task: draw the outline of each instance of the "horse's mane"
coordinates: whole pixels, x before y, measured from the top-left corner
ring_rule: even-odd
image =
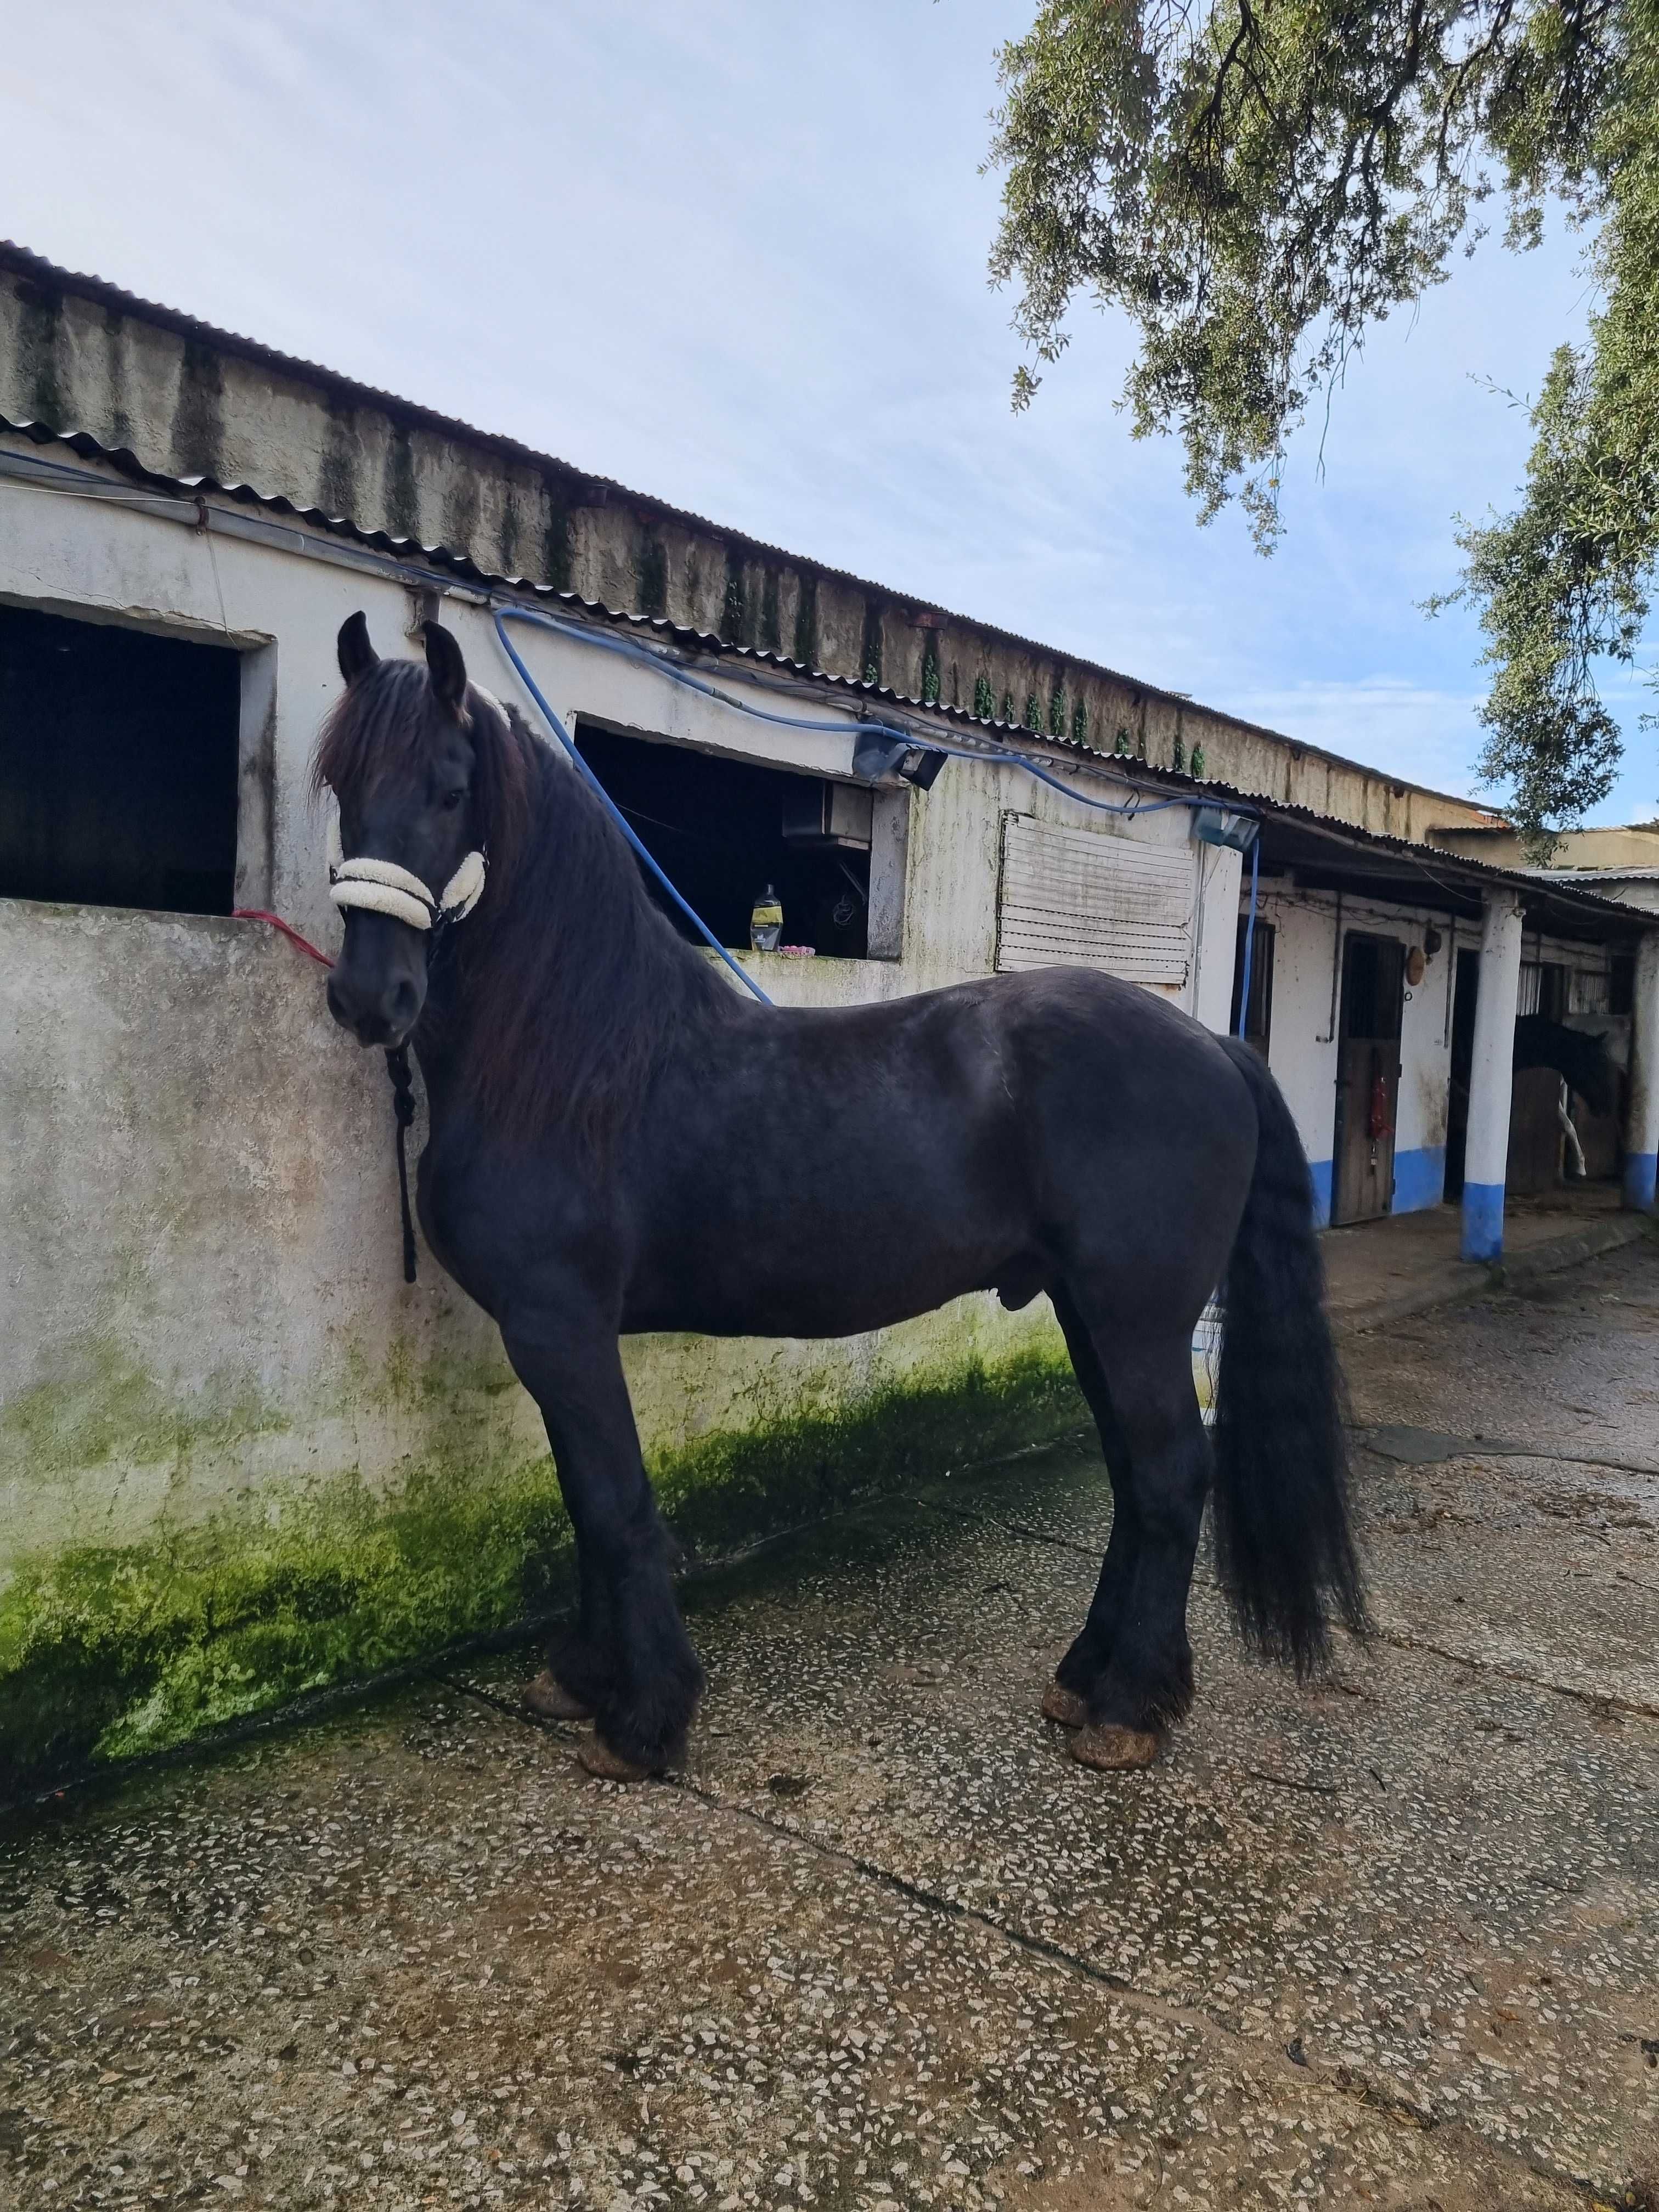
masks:
[[[477,1105],[496,1128],[520,1139],[562,1130],[602,1147],[641,1106],[663,1055],[692,1016],[732,1012],[732,993],[648,896],[635,858],[586,780],[533,734],[521,716],[471,684],[465,697],[476,762],[471,795],[472,832],[489,856],[487,886],[477,908],[449,935],[441,957],[451,964],[441,1018]],[[313,785],[346,796],[388,775],[410,772],[452,722],[419,663],[384,660],[350,686],[324,723],[313,761]]]

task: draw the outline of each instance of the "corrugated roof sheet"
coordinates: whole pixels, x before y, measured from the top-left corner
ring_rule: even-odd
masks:
[[[1334,753],[1093,659],[799,555],[540,452],[509,436],[491,432],[140,296],[93,275],[66,270],[11,240],[0,240],[0,267],[46,289],[74,293],[121,313],[137,315],[188,340],[203,342],[312,384],[347,400],[374,405],[409,423],[473,442],[515,461],[559,472],[601,497],[617,496],[651,514],[869,594],[916,616],[929,615],[1046,659],[1068,663],[1100,678],[1176,705],[1189,706],[1236,729],[1293,747],[1302,755],[1395,783],[1462,808],[1473,803]],[[249,484],[228,485],[197,479],[230,497],[245,498],[389,549],[416,547],[416,541],[360,530],[354,519],[295,507],[281,495]],[[942,711],[971,727],[1014,728],[1019,726],[980,723],[968,710],[934,707],[886,685],[868,685],[815,668],[807,672],[818,679],[926,711]],[[106,447],[72,425],[8,425],[23,431],[40,428],[81,450],[148,474],[131,453]],[[675,632],[724,652],[736,649],[787,670],[803,667],[783,653],[732,647],[709,633]],[[421,554],[471,573],[471,562],[442,544],[420,544]],[[1094,758],[1112,757],[1096,746],[1044,738]],[[538,580],[521,576],[499,579],[528,588],[546,589]],[[624,610],[604,607],[604,614],[631,622],[640,620]]]
[[[1139,784],[1166,793],[1213,800],[1317,836],[1323,842],[1405,864],[1432,885],[1437,878],[1460,879],[1478,895],[1480,886],[1504,884],[1584,917],[1614,922],[1625,932],[1650,926],[1642,909],[1581,890],[1557,872],[1510,868],[1380,833],[1207,778],[1201,782],[1137,758],[1125,759],[1068,739],[979,721],[965,709],[909,701],[884,687],[820,672],[805,672],[787,657],[682,629],[665,619],[624,614],[525,578],[489,574],[446,549],[362,530],[348,520],[264,495],[247,485],[226,486],[207,478],[167,479],[142,467],[130,453],[110,453],[85,434],[48,438],[37,428],[9,424],[0,416],[0,429],[20,430],[37,443],[66,445],[83,458],[100,459],[151,489],[184,498],[210,493],[299,520],[318,532],[343,538],[441,578],[446,574],[482,588],[505,587],[562,605],[605,628],[652,633],[711,659],[773,666],[800,681],[882,703],[884,713],[896,713],[925,741],[927,718],[936,716],[968,733],[1006,744],[1012,738],[1042,753],[1068,755],[1120,769]]]

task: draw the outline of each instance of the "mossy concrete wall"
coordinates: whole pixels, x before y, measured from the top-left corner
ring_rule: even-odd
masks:
[[[0,1765],[11,1779],[165,1744],[316,1686],[360,1677],[544,1610],[562,1590],[568,1535],[535,1408],[506,1370],[495,1330],[427,1260],[416,1287],[401,1284],[390,1102],[383,1069],[327,1019],[319,969],[258,923],[0,900]],[[640,1339],[625,1350],[646,1453],[675,1523],[693,1551],[726,1548],[869,1488],[1006,1449],[1084,1419],[1046,1304],[1014,1316],[979,1297],[880,1336],[830,1345]],[[327,947],[338,941],[305,772],[318,720],[337,690],[331,642],[343,615],[362,605],[383,652],[413,651],[404,589],[228,538],[213,544],[167,521],[0,485],[0,599],[235,644],[250,668],[240,853],[258,861],[267,902]],[[1066,800],[960,764],[914,808],[902,957],[883,962],[767,962],[775,994],[831,1004],[983,974],[992,963],[1000,812],[1012,804],[1065,814]],[[848,772],[853,734],[769,735],[596,653],[538,637],[528,648],[560,705],[721,750],[740,746],[827,775]],[[483,680],[507,688],[482,617],[463,607],[450,617]],[[1201,908],[1230,951],[1237,870]],[[1136,833],[1181,840],[1185,823],[1163,815]]]
[[[6,1226],[0,1363],[0,1777],[9,1780],[161,1746],[317,1686],[360,1677],[545,1611],[562,1595],[569,1534],[535,1408],[507,1369],[494,1328],[428,1261],[418,1286],[402,1285],[386,1105],[376,1070],[340,1043],[310,969],[276,937],[229,922],[0,902],[0,1216]],[[975,1297],[900,1329],[835,1345],[647,1338],[624,1347],[643,1442],[666,1510],[693,1557],[822,1513],[861,1491],[1004,1449],[1085,1419],[1046,1306],[1015,1316]]]

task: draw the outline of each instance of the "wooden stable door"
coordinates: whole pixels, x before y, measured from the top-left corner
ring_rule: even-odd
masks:
[[[1404,947],[1397,940],[1351,933],[1343,949],[1334,1158],[1333,1221],[1340,1224],[1387,1215],[1392,1206],[1404,976]]]

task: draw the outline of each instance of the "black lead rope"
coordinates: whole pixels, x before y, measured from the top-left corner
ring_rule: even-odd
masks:
[[[402,1228],[404,1280],[413,1285],[417,1279],[417,1248],[409,1194],[405,1144],[406,1133],[415,1116],[415,1102],[407,1046],[401,1046],[386,1052],[387,1072],[393,1088],[396,1123],[395,1144],[398,1176]]]

